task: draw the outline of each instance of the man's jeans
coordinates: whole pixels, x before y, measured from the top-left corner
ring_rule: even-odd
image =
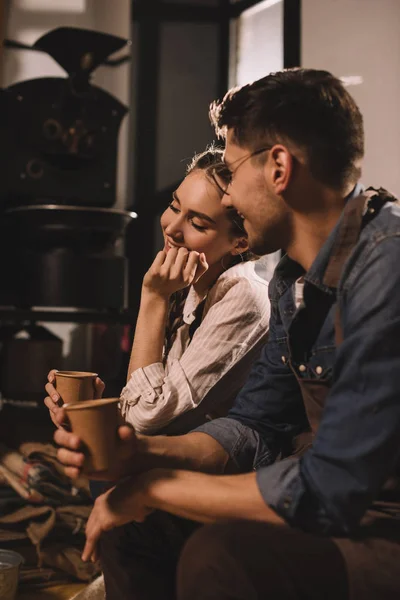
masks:
[[[101,556],[104,573],[107,600],[261,600],[348,600],[347,578],[343,558],[335,545],[329,538],[307,534],[291,527],[279,527],[260,522],[239,521],[203,526],[160,512],[154,512],[144,523],[130,524],[103,534],[101,545]]]

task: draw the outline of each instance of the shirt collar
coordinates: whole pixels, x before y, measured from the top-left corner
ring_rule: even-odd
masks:
[[[328,238],[322,247],[307,273],[304,270],[299,264],[292,260],[288,256],[284,256],[278,264],[275,271],[277,288],[279,293],[283,293],[293,282],[303,275],[306,282],[311,283],[323,291],[332,294],[333,290],[323,283],[324,274],[330,258],[333,248],[342,216],[341,216]],[[353,198],[358,196],[364,192],[364,187],[361,183],[357,183],[351,193],[345,198],[345,202]]]

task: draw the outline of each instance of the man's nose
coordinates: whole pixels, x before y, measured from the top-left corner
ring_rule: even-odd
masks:
[[[223,207],[224,206],[226,208],[233,208],[231,196],[227,194],[224,194],[222,197],[221,202]]]

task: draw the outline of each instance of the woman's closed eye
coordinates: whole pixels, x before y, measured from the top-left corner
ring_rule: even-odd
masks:
[[[192,225],[196,230],[201,231],[206,231],[207,229],[207,227],[197,224],[193,219],[192,217],[190,220],[190,221]]]
[[[170,204],[169,202],[168,208],[169,208],[176,214],[180,213],[180,209],[177,206],[176,207],[172,201]]]

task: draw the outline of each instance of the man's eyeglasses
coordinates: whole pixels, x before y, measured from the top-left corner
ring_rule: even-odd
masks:
[[[240,166],[246,162],[249,159],[271,149],[273,146],[266,146],[255,151],[245,156],[233,170],[230,170],[226,165],[222,164],[210,168],[209,173],[214,182],[220,191],[225,195],[229,195],[228,188],[232,185],[234,176],[237,172]]]

